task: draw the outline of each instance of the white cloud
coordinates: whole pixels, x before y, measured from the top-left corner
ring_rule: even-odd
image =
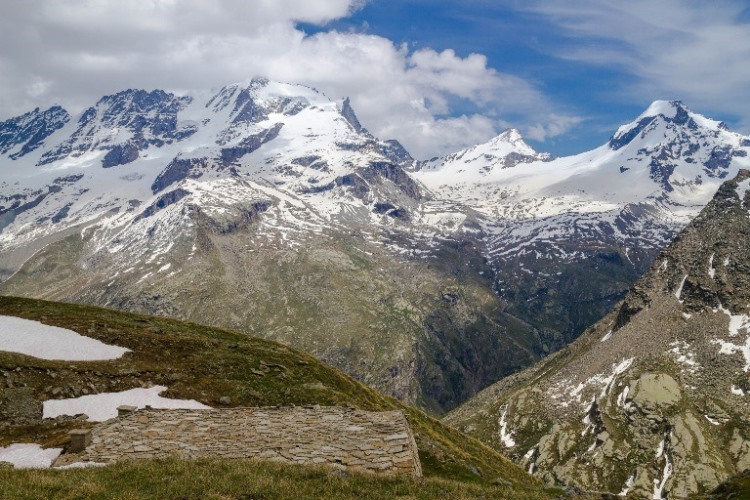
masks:
[[[351,32],[324,31],[309,37],[295,25],[300,21],[321,25],[346,16],[361,5],[361,0],[68,0],[60,1],[30,0],[22,2],[0,2],[0,108],[5,117],[57,101],[76,112],[103,95],[127,88],[196,89],[218,87],[255,76],[311,85],[336,100],[349,95],[362,123],[379,137],[399,139],[417,158],[441,154],[488,139],[509,122],[539,138],[563,134],[580,119],[562,114],[534,85],[523,79],[488,68],[484,55],[458,56],[454,51],[414,50],[382,37]]]
[[[541,122],[529,125],[526,132],[527,136],[531,139],[543,142],[548,138],[555,137],[563,134],[583,121],[581,117],[562,115],[552,113],[547,118],[545,122]]]
[[[546,2],[535,0],[526,7],[546,16],[548,20],[562,28],[569,37],[569,43],[559,50],[559,55],[565,58],[614,68],[630,76],[627,86],[612,89],[619,94],[641,101],[647,96],[683,99],[697,110],[738,116],[741,122],[750,123],[750,64],[750,23],[745,19],[748,6],[744,0],[719,0],[711,2],[676,0],[636,0],[625,2],[618,0],[580,0],[564,2]]]

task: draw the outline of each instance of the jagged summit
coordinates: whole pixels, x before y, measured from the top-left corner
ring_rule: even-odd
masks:
[[[640,136],[640,141],[636,141],[636,145],[648,139],[649,135],[657,136],[665,130],[678,130],[698,136],[716,136],[723,132],[728,132],[726,125],[722,122],[713,120],[692,111],[681,101],[674,100],[670,101],[656,100],[648,108],[631,123],[621,126],[609,141],[609,146],[616,151],[628,145]]]
[[[343,101],[341,109],[341,114],[357,132],[361,132],[365,130],[359,121],[351,105],[349,97],[346,97]]]
[[[646,117],[653,117],[658,115],[662,115],[669,118],[674,118],[678,113],[687,111],[687,107],[681,100],[654,100],[649,106],[638,118],[639,119]]]
[[[444,179],[447,184],[453,181],[470,182],[488,178],[499,170],[511,168],[523,163],[531,163],[537,161],[548,161],[552,157],[547,153],[540,153],[533,149],[524,139],[519,130],[510,128],[486,142],[443,157],[434,159],[423,163],[422,168],[424,173],[435,173],[439,175],[427,178],[427,182],[434,185],[437,178]]]
[[[64,126],[70,119],[68,112],[60,106],[56,105],[44,111],[37,107],[32,111],[0,123],[0,155],[7,154],[9,158],[14,160],[23,156],[40,147],[48,136]]]
[[[514,128],[509,128],[504,131],[489,141],[488,140],[489,149],[496,153],[498,157],[509,154],[514,152],[523,155],[531,157],[537,157],[543,155],[534,150],[531,146],[526,143],[524,138],[519,130]]]

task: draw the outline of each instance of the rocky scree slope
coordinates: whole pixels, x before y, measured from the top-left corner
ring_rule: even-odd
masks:
[[[0,277],[0,293],[95,304],[228,326],[298,347],[393,395],[438,413],[454,407],[481,389],[565,345],[612,307],[674,234],[706,203],[720,182],[748,161],[746,139],[676,103],[658,102],[599,149],[573,157],[553,159],[530,148],[517,131],[509,130],[488,143],[435,161],[418,163],[395,141],[380,141],[363,128],[347,99],[337,104],[311,88],[256,79],[212,92],[177,95],[163,91],[128,90],[103,98],[73,119],[59,107],[30,113],[0,124]]]
[[[713,199],[666,250],[661,253],[646,274],[631,288],[623,302],[570,346],[534,366],[487,389],[446,417],[446,421],[502,450],[549,484],[577,485],[584,488],[651,498],[680,498],[709,492],[726,478],[750,467],[750,379],[750,206],[750,170],[741,170],[736,177],[723,183]]]

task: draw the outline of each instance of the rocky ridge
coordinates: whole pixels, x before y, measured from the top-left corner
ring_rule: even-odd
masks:
[[[736,177],[723,183],[712,200],[667,249],[661,252],[647,273],[631,288],[622,304],[570,346],[533,367],[492,386],[447,416],[446,421],[491,443],[550,484],[576,485],[583,488],[650,498],[680,498],[709,492],[725,479],[750,466],[750,407],[747,402],[750,330],[750,264],[747,253],[750,243],[750,170],[741,170]]]

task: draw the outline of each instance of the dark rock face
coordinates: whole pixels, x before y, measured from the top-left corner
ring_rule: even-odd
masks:
[[[129,143],[122,145],[116,145],[106,154],[102,160],[102,164],[103,168],[108,168],[133,162],[139,157],[139,151],[137,146],[131,143]]]
[[[420,200],[423,198],[419,186],[400,166],[387,162],[372,162],[369,166],[363,173],[363,178],[369,181],[378,176],[389,180],[398,186],[406,195],[415,200]]]
[[[365,130],[359,121],[351,105],[348,97],[344,99],[342,106],[341,114],[347,121],[352,127],[356,132],[361,132]]]
[[[196,159],[188,159],[174,158],[157,177],[151,187],[153,193],[155,194],[165,189],[171,185],[186,178],[198,178],[203,175],[201,169],[206,168],[209,162],[206,158]]]
[[[269,209],[273,203],[269,201],[263,200],[251,204],[244,209],[239,216],[224,219],[220,219],[208,216],[197,206],[191,206],[191,217],[196,221],[197,225],[210,233],[218,235],[226,235],[238,232],[247,228],[257,221],[261,214]]]
[[[334,181],[336,186],[346,187],[352,195],[360,199],[366,199],[370,191],[370,187],[368,184],[360,175],[353,173],[338,177]]]
[[[390,203],[376,202],[373,208],[373,212],[379,214],[385,214],[392,210],[396,209],[396,207]]]
[[[74,174],[68,176],[56,178],[53,182],[56,184],[74,184],[84,178],[84,174]]]
[[[627,145],[643,131],[647,127],[654,121],[654,117],[645,117],[639,121],[637,125],[624,134],[618,137],[619,136],[612,137],[609,142],[609,146],[614,150],[618,150]]]
[[[65,206],[60,210],[53,216],[51,218],[52,223],[57,224],[68,216],[69,211],[72,204],[69,204]]]
[[[650,176],[652,180],[659,183],[662,188],[667,192],[671,192],[674,190],[669,181],[677,165],[669,162],[664,155],[659,158],[653,158],[650,164]]]
[[[505,158],[503,168],[510,168],[515,166],[521,163],[528,163],[538,161],[538,158],[534,156],[526,155],[516,152],[510,152]]]
[[[640,287],[636,285],[634,285],[629,292],[626,298],[623,302],[618,311],[613,328],[613,332],[615,332],[629,323],[631,318],[649,306],[651,301],[647,293]]]
[[[321,157],[317,155],[312,155],[293,159],[291,162],[292,164],[307,167],[309,167],[320,160]]]
[[[238,95],[235,102],[235,106],[233,112],[234,117],[231,123],[256,123],[267,118],[264,108],[258,106],[252,98],[251,89],[242,89]]]
[[[385,180],[392,182],[395,186],[407,196],[415,200],[422,200],[423,196],[419,185],[398,165],[388,162],[371,162],[367,167],[356,172],[338,177],[331,183],[325,185],[306,188],[301,192],[306,193],[317,193],[331,190],[335,187],[343,187],[352,195],[364,201],[371,200],[370,196],[373,192],[374,187],[380,184]],[[390,215],[394,217],[405,217],[406,213],[402,208]]]
[[[283,123],[278,123],[271,128],[257,134],[249,136],[241,141],[239,145],[231,148],[223,148],[221,151],[222,160],[226,163],[231,163],[239,159],[243,156],[251,153],[257,150],[264,144],[276,138],[283,127]]]
[[[386,215],[394,219],[409,220],[409,211],[403,208],[399,208],[389,203],[383,203],[377,202],[374,204],[373,211],[374,213],[382,215]]]
[[[112,145],[108,144],[105,140],[101,142],[95,139],[97,130],[101,127],[111,129],[116,128],[129,131],[133,136],[126,145],[113,145],[125,148],[122,152],[125,156],[118,159],[132,157],[132,147],[142,151],[150,146],[160,147],[168,143],[185,139],[197,131],[196,126],[178,127],[177,114],[193,100],[189,97],[178,97],[173,94],[158,90],[148,92],[141,90],[127,90],[104,98],[85,112],[78,121],[78,128],[67,140],[45,153],[37,165],[48,164],[71,155],[78,156],[84,152],[99,149],[111,149]],[[119,152],[116,151],[108,162],[117,160]]]
[[[0,207],[0,233],[15,220],[18,215],[37,206],[42,203],[47,196],[61,191],[60,187],[56,185],[49,186],[48,192],[39,191],[32,193],[26,197],[17,196],[12,199],[0,199],[0,203],[4,203]],[[9,202],[9,206],[5,205]]]
[[[727,175],[726,170],[728,169],[734,155],[731,147],[728,146],[724,147],[717,147],[712,151],[709,159],[704,164],[707,170],[718,174],[719,178],[723,178]]]
[[[401,143],[396,140],[386,140],[380,146],[380,152],[387,158],[396,164],[402,166],[410,165],[414,163],[414,159],[404,147]]]
[[[54,106],[42,112],[38,107],[33,111],[0,123],[0,154],[5,154],[17,147],[22,146],[19,150],[10,156],[13,160],[19,158],[36,149],[43,144],[44,140],[57,130],[63,127],[70,119],[70,115],[61,106]]]
[[[158,211],[181,200],[192,193],[182,188],[179,188],[162,195],[151,205],[148,207],[132,221],[134,223],[140,220],[151,216]]]

